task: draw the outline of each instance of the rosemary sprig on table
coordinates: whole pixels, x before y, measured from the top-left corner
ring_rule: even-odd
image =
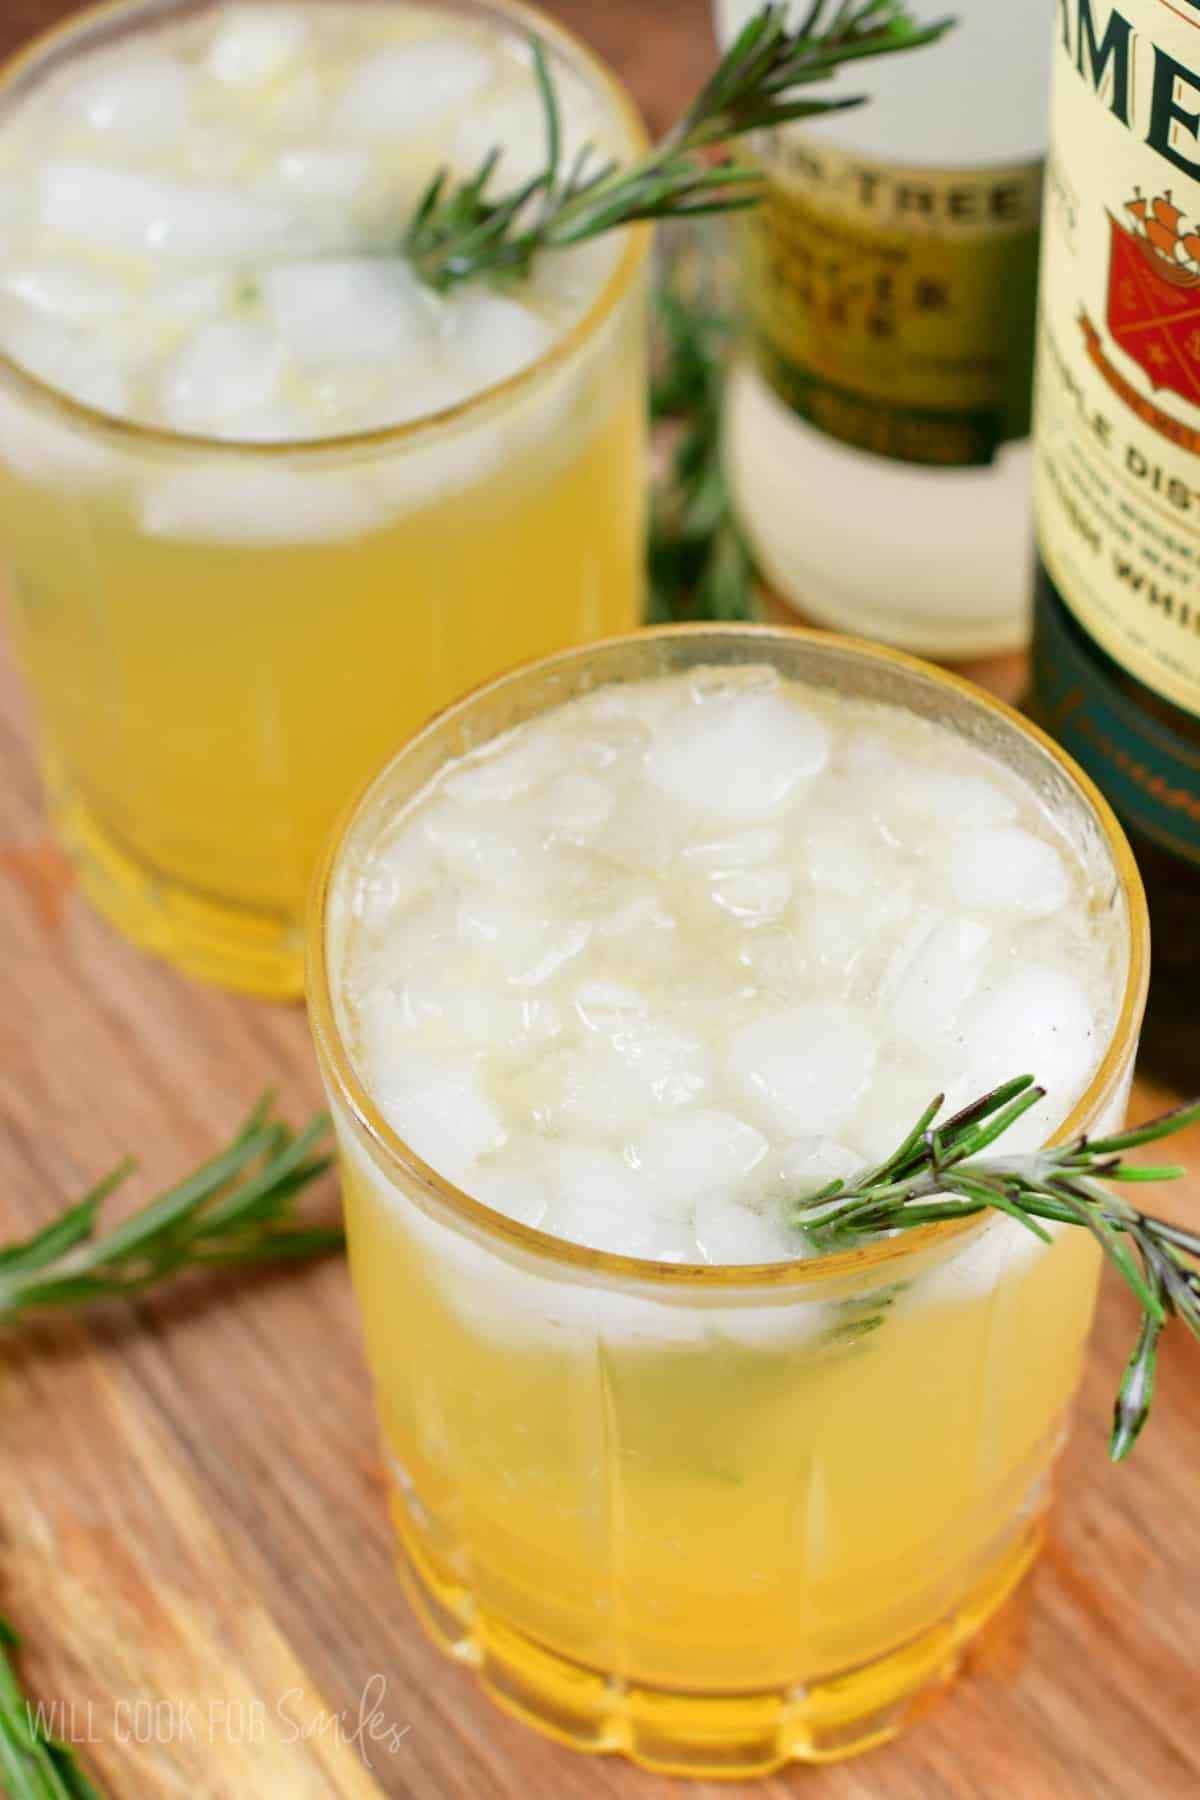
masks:
[[[810,84],[825,82],[843,63],[927,45],[949,28],[950,19],[918,27],[901,0],[814,0],[799,26],[788,28],[786,5],[768,4],[748,22],[676,125],[644,156],[625,165],[600,161],[591,145],[566,160],[560,106],[542,44],[531,39],[533,65],[545,118],[546,160],[540,171],[522,184],[495,194],[491,191],[503,149],[492,147],[472,176],[457,182],[445,167],[432,178],[406,230],[402,247],[419,278],[440,291],[483,274],[525,274],[538,251],[569,246],[634,221],[732,210],[755,202],[761,178],[752,166],[711,160],[711,147],[752,131],[859,105],[863,96],[818,99],[804,95]]]
[[[0,1326],[33,1314],[133,1294],[185,1269],[240,1266],[307,1259],[342,1249],[344,1240],[339,1228],[309,1226],[296,1218],[296,1197],[330,1166],[331,1157],[318,1151],[328,1131],[327,1120],[318,1116],[299,1134],[271,1115],[272,1099],[265,1095],[227,1147],[178,1184],[101,1236],[100,1207],[133,1169],[126,1160],[80,1200],[32,1238],[0,1248]]]
[[[750,555],[733,511],[722,460],[722,411],[728,350],[736,331],[735,321],[714,288],[719,288],[716,252],[698,242],[669,257],[653,296],[654,348],[651,376],[651,417],[661,430],[662,472],[651,488],[647,547],[649,624],[695,620],[745,620],[753,618],[753,575]]]
[[[943,1096],[935,1098],[896,1151],[884,1162],[851,1182],[833,1181],[797,1204],[792,1217],[819,1249],[843,1248],[896,1230],[976,1215],[990,1208],[1005,1213],[1045,1241],[1050,1239],[1040,1220],[1088,1229],[1140,1304],[1143,1316],[1138,1336],[1119,1389],[1110,1444],[1113,1461],[1127,1456],[1147,1419],[1152,1400],[1159,1338],[1169,1318],[1177,1317],[1200,1339],[1200,1235],[1142,1212],[1100,1182],[1133,1183],[1174,1179],[1185,1173],[1179,1166],[1151,1167],[1124,1163],[1126,1151],[1163,1139],[1200,1120],[1200,1098],[1128,1131],[1011,1156],[981,1155],[1045,1094],[1030,1076],[1021,1076],[995,1089],[940,1124]]]
[[[105,1800],[101,1793],[83,1774],[74,1751],[44,1730],[32,1703],[23,1693],[11,1655],[19,1648],[20,1640],[9,1624],[0,1616],[0,1788],[9,1800]]]

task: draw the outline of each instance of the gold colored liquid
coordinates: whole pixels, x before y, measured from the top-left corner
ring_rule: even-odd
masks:
[[[644,415],[641,320],[635,291],[576,380],[565,416],[472,481],[356,538],[258,546],[146,536],[123,486],[91,489],[28,482],[0,464],[0,506],[9,579],[38,708],[52,803],[91,897],[125,933],[203,976],[264,993],[297,993],[301,985],[300,917],[321,840],[358,786],[423,720],[466,689],[518,661],[635,626],[640,615]]]
[[[395,1510],[424,1611],[439,1638],[480,1667],[497,1698],[579,1749],[622,1749],[648,1766],[681,1772],[742,1773],[850,1753],[891,1734],[910,1695],[952,1666],[957,1649],[1021,1576],[1035,1548],[1049,1471],[1077,1375],[1095,1297],[1099,1255],[1085,1232],[1061,1231],[1052,1247],[1016,1261],[990,1292],[958,1292],[943,1269],[923,1299],[919,1277],[883,1304],[867,1290],[822,1314],[827,1329],[750,1339],[713,1310],[701,1339],[678,1342],[585,1312],[591,1289],[496,1261],[489,1276],[486,1251],[438,1252],[452,1243],[353,1156],[343,1158],[353,1267],[395,1489]]]

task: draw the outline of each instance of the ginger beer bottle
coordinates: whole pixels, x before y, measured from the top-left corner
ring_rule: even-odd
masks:
[[[770,173],[768,197],[745,221],[742,244],[750,345],[730,387],[726,453],[735,500],[760,571],[776,591],[812,620],[934,656],[964,657],[1017,647],[1027,634],[1029,405],[1048,69],[1047,0],[957,0],[955,27],[934,46],[838,73],[837,92],[871,96],[862,108],[786,128],[754,146]],[[717,31],[725,43],[756,8],[757,0],[716,0]]]

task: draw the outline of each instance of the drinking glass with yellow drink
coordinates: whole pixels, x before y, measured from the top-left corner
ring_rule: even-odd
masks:
[[[0,520],[6,576],[34,689],[53,812],[89,895],[126,932],[198,974],[265,993],[297,992],[301,979],[300,916],[319,845],[345,798],[404,733],[461,691],[516,660],[635,625],[641,607],[644,434],[643,235],[619,233],[543,260],[519,286],[437,294],[395,253],[406,221],[438,166],[464,175],[494,143],[509,180],[525,180],[542,157],[544,128],[527,42],[535,22],[562,110],[565,155],[590,142],[599,159],[625,159],[644,143],[631,103],[605,70],[558,26],[506,1],[241,7],[157,0],[88,11],[11,63],[0,88]]]
[[[515,0],[231,5],[228,0],[128,0],[87,13],[16,60],[0,83],[0,508],[9,578],[37,698],[53,809],[90,895],[130,934],[198,973],[264,992],[289,993],[299,985],[298,912],[319,843],[340,801],[400,735],[463,689],[516,659],[632,626],[640,615],[645,405],[640,220],[752,203],[759,178],[751,168],[712,161],[712,146],[764,125],[849,104],[811,94],[840,63],[921,46],[940,31],[914,25],[901,0],[818,5],[794,28],[782,6],[765,6],[667,136],[649,148],[621,89],[568,35]]]
[[[367,788],[327,856],[312,921],[310,1009],[341,1148],[349,1240],[406,1568],[426,1624],[509,1708],[567,1743],[680,1774],[743,1774],[848,1754],[885,1739],[1030,1566],[1093,1308],[1101,1254],[1092,1235],[1051,1215],[1042,1238],[996,1211],[829,1243],[822,1197],[883,1164],[940,1092],[950,1112],[1026,1067],[1046,1090],[1004,1137],[1006,1153],[1117,1129],[1124,1111],[1145,991],[1146,921],[1139,878],[1112,813],[1066,756],[1017,716],[959,681],[889,651],[807,634],[732,627],[667,630],[559,656],[486,686],[421,732]]]

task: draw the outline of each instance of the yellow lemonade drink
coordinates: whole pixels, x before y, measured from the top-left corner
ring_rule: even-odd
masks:
[[[300,916],[319,847],[341,804],[399,739],[460,692],[517,660],[634,626],[640,612],[644,403],[641,237],[624,233],[541,259],[528,280],[435,295],[395,250],[424,186],[441,164],[462,177],[498,144],[502,186],[528,178],[544,155],[544,131],[527,44],[530,15],[506,4],[237,6],[164,1],[91,13],[16,62],[0,91],[0,544],[38,710],[51,803],[90,896],[128,933],[199,974],[265,992],[294,993],[301,982]],[[627,155],[640,130],[620,91],[549,21],[545,44],[563,108],[567,154],[590,142],[601,157]]]
[[[888,1734],[1030,1563],[1092,1313],[1100,1254],[1087,1232],[1057,1227],[1046,1245],[1003,1216],[916,1230],[822,1257],[795,1218],[796,1200],[888,1156],[939,1090],[952,1107],[1029,1068],[1048,1090],[1003,1148],[1119,1121],[1127,1092],[1144,985],[1145,912],[1128,850],[1104,804],[1057,751],[995,702],[906,658],[805,634],[683,629],[558,658],[487,688],[426,731],[374,782],[343,832],[318,900],[311,1000],[341,1144],[351,1251],[399,1527],[420,1606],[432,1629],[516,1711],[569,1742],[678,1772],[743,1773],[860,1750]]]

